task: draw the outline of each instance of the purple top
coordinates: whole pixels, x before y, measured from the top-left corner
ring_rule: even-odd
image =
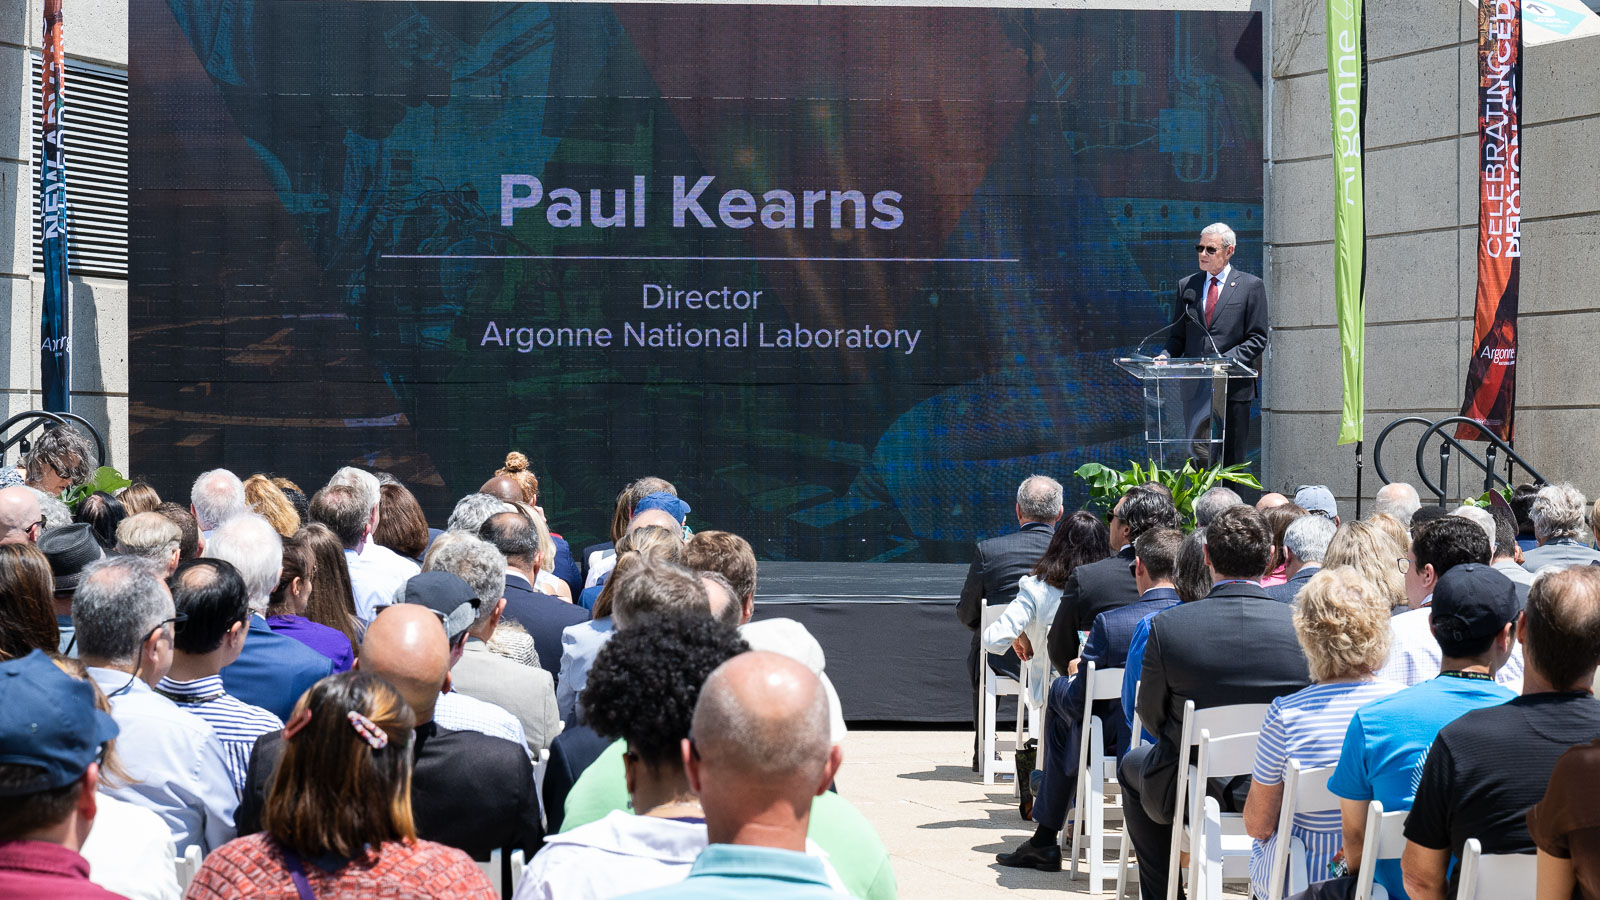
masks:
[[[286,614],[267,617],[265,622],[273,632],[293,638],[333,661],[333,674],[351,670],[354,660],[352,648],[348,639],[339,631],[297,615]]]

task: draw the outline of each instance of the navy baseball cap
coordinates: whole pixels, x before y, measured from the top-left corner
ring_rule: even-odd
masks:
[[[1436,637],[1457,642],[1480,640],[1498,633],[1505,625],[1514,620],[1521,609],[1515,586],[1504,574],[1487,565],[1476,563],[1454,565],[1440,577],[1433,594],[1431,620],[1431,628]]]
[[[32,766],[44,770],[34,781],[0,790],[0,796],[24,796],[69,785],[83,776],[89,765],[97,760],[105,743],[116,737],[120,729],[112,717],[96,708],[93,686],[60,670],[43,651],[36,649],[23,658],[0,662],[0,763]]]
[[[405,583],[402,602],[422,605],[434,611],[443,622],[449,641],[453,644],[476,620],[481,600],[466,581],[453,573],[436,570],[415,575]]]
[[[665,492],[655,492],[644,497],[636,505],[633,511],[634,517],[647,510],[662,510],[673,516],[679,524],[683,524],[688,513],[692,511],[690,505],[675,495]]]

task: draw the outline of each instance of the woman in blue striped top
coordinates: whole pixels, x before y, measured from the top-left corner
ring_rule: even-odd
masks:
[[[1336,764],[1347,727],[1358,707],[1402,689],[1402,685],[1374,680],[1374,672],[1387,659],[1390,637],[1390,604],[1381,591],[1352,568],[1343,567],[1321,571],[1302,589],[1295,601],[1294,624],[1314,681],[1313,685],[1273,701],[1261,730],[1244,817],[1247,832],[1255,839],[1249,866],[1254,897],[1267,899],[1275,842],[1284,838],[1276,832],[1283,799],[1283,784],[1290,760],[1298,762],[1303,770]],[[1298,810],[1294,817],[1291,834],[1306,846],[1309,877],[1314,883],[1332,876],[1329,867],[1342,845],[1340,810]]]

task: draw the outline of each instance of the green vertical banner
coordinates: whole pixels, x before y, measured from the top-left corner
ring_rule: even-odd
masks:
[[[1335,174],[1334,275],[1335,299],[1341,347],[1343,394],[1338,444],[1363,441],[1364,430],[1364,318],[1365,238],[1363,137],[1366,91],[1366,65],[1362,0],[1326,0],[1329,89]]]

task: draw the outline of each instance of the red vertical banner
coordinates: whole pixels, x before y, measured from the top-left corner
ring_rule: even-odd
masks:
[[[1482,422],[1486,430],[1509,442],[1513,437],[1520,261],[1520,134],[1522,15],[1521,0],[1480,0],[1478,23],[1478,103],[1480,183],[1476,297],[1473,352],[1468,369],[1462,416]],[[1476,427],[1462,425],[1456,432],[1460,439],[1482,439]]]

